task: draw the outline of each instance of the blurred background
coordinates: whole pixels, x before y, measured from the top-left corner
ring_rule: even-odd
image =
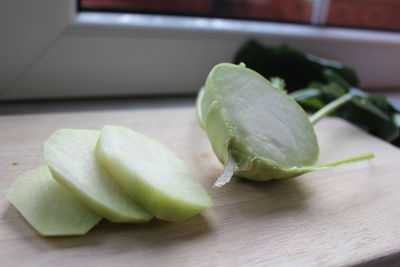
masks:
[[[0,57],[0,102],[10,102],[9,108],[18,109],[15,103],[42,100],[58,105],[56,100],[116,100],[115,105],[121,105],[123,99],[157,99],[172,103],[177,99],[188,97],[192,102],[213,66],[222,62],[243,63],[269,79],[274,78],[300,104],[309,112],[314,112],[331,102],[351,93],[353,99],[335,114],[379,137],[400,146],[400,108],[392,103],[400,103],[400,0],[148,0],[1,0],[0,5]]]
[[[299,51],[340,62],[354,69],[359,77],[359,85],[364,91],[398,91],[400,87],[400,1],[396,0],[151,0],[38,0],[34,2],[25,0],[1,0],[0,5],[0,34],[3,38],[0,43],[0,100],[73,98],[170,95],[195,95],[204,82],[207,74],[214,65],[223,62],[232,62],[240,48],[250,40],[256,40],[265,46],[287,45]]]
[[[106,11],[131,12],[182,15],[244,19],[277,21],[286,22],[311,23],[313,8],[313,3],[322,1],[292,0],[171,0],[167,1],[163,0],[154,0],[150,1],[142,0],[81,0],[80,5],[81,10],[92,11]],[[392,30],[396,31],[400,30],[400,1],[396,0],[330,0],[328,4],[328,10],[326,18],[326,25],[360,28],[386,30]]]

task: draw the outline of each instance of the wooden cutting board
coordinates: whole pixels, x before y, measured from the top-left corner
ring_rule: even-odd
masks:
[[[121,108],[57,112],[0,116],[0,266],[38,266],[149,266],[240,266],[244,265],[281,266],[332,266],[368,263],[378,265],[400,265],[400,150],[357,129],[338,119],[328,118],[321,121],[316,127],[321,148],[320,162],[351,156],[366,152],[375,152],[376,159],[312,173],[293,179],[265,183],[243,182],[233,182],[218,191],[210,187],[223,168],[213,154],[205,134],[198,126],[193,105],[170,106],[133,108],[129,105]],[[58,128],[81,128],[98,129],[107,124],[118,124],[127,126],[155,138],[164,143],[182,159],[210,194],[214,202],[213,207],[183,223],[169,223],[156,220],[144,225],[124,224],[112,224],[104,220],[84,237],[55,238],[43,238],[36,234],[5,197],[18,175],[44,163],[42,148],[43,142]]]

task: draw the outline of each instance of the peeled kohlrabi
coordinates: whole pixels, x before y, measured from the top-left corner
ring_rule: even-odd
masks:
[[[289,96],[282,90],[275,87],[261,75],[247,68],[243,64],[237,65],[225,63],[215,66],[209,74],[205,85],[199,93],[197,101],[197,110],[200,123],[207,134],[213,149],[218,158],[225,167],[224,171],[215,183],[214,187],[220,187],[228,183],[233,175],[257,181],[267,181],[272,179],[291,178],[312,171],[373,157],[371,153],[364,154],[348,159],[322,164],[314,165],[318,158],[319,148],[313,126],[319,119],[350,99],[349,95],[345,96],[309,119],[304,110]]]
[[[60,236],[83,235],[86,233],[100,221],[101,217],[83,204],[66,188],[54,180],[47,166],[41,166],[22,175],[18,178],[8,194],[8,198],[34,229],[42,236]]]
[[[95,130],[67,129],[60,129],[50,136],[44,145],[45,159],[55,180],[61,183],[72,192],[87,206],[110,221],[115,222],[134,222],[141,223],[149,221],[153,216],[130,198],[115,182],[101,165],[96,161],[95,154],[95,148],[99,135],[99,131]]]
[[[211,206],[212,202],[207,193],[191,174],[183,162],[161,143],[153,139],[122,126],[111,126],[109,125],[102,128],[96,150],[96,157],[105,167],[124,191],[138,203],[144,207],[157,218],[164,220],[175,222],[181,222],[194,215]]]

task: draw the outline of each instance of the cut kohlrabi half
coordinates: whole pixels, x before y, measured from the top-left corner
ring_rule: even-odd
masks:
[[[238,65],[223,63],[214,67],[208,76],[206,83],[199,93],[197,101],[197,110],[200,123],[207,134],[213,149],[219,159],[225,166],[225,170],[215,183],[215,187],[219,187],[229,182],[233,175],[257,181],[294,177],[312,171],[345,163],[371,158],[374,154],[368,153],[347,159],[324,164],[315,165],[318,158],[319,148],[316,135],[312,124],[349,99],[342,99],[314,117],[310,120],[304,110],[289,96],[282,90],[275,87],[261,75],[247,68],[242,64]]]
[[[101,220],[101,217],[83,204],[68,190],[63,186],[54,180],[47,166],[41,166],[18,177],[15,183],[8,194],[8,198],[11,202],[34,229],[42,236],[63,236],[84,235]]]
[[[95,154],[95,148],[99,135],[99,131],[95,130],[61,129],[53,134],[44,144],[45,159],[54,178],[72,192],[86,205],[100,215],[112,222],[134,222],[141,223],[149,221],[153,216],[131,199],[117,184],[110,176],[104,168],[96,161]]]
[[[212,205],[212,201],[204,189],[195,179],[181,160],[161,143],[151,138],[124,127],[118,126],[105,126],[101,131],[100,137],[97,145],[96,154],[97,158],[107,169],[115,180],[126,193],[155,216],[160,219],[175,222],[180,222],[198,213]]]

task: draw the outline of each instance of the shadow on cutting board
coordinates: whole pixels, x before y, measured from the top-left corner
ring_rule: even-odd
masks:
[[[87,234],[80,237],[42,237],[35,232],[14,207],[10,204],[3,215],[4,225],[15,240],[22,240],[27,249],[42,252],[61,249],[84,248],[87,253],[109,253],[116,254],[128,252],[139,252],[146,250],[155,252],[168,250],[181,249],[188,243],[209,242],[218,238],[218,233],[226,231],[234,223],[238,225],[245,225],[251,222],[261,221],[266,224],[283,219],[289,219],[297,213],[307,210],[306,200],[310,194],[306,192],[301,179],[289,179],[264,183],[254,182],[244,180],[237,182],[233,181],[225,187],[218,190],[208,190],[214,202],[214,206],[182,223],[174,223],[162,221],[155,219],[148,223],[142,224],[132,224],[110,223],[104,219]]]
[[[226,216],[223,220],[236,217],[236,220],[263,220],[267,221],[278,217],[280,218],[293,215],[293,213],[298,213],[307,210],[307,200],[311,193],[307,191],[303,180],[305,176],[299,178],[279,180],[274,180],[266,182],[256,182],[243,179],[238,182],[233,181],[224,187],[213,192],[210,192],[214,200],[215,206],[212,211],[215,211],[216,216]]]
[[[286,216],[290,210],[301,211],[306,196],[299,181],[293,179],[282,181],[274,181],[266,183],[259,183],[247,181],[241,182],[233,182],[220,190],[211,190],[214,197],[214,207],[181,223],[174,223],[166,222],[155,219],[145,224],[128,224],[110,223],[104,219],[87,234],[80,237],[40,237],[10,203],[4,215],[8,227],[18,239],[23,239],[25,244],[39,251],[45,251],[52,248],[67,248],[89,246],[98,246],[101,242],[101,247],[107,247],[107,252],[114,249],[122,252],[139,250],[144,248],[160,248],[188,241],[196,241],[213,234],[218,226],[222,226],[227,219],[232,217],[237,221],[269,217],[278,210],[282,211],[280,216]],[[119,247],[106,242],[111,239],[113,244],[126,244]]]
[[[211,233],[212,228],[209,222],[210,219],[201,214],[193,217],[182,223],[175,223],[167,222],[155,219],[148,223],[143,224],[113,223],[109,222],[104,219],[88,233],[84,236],[68,237],[43,237],[39,235],[19,213],[15,207],[10,204],[3,215],[8,232],[20,241],[22,240],[25,245],[38,252],[44,252],[53,249],[59,249],[85,247],[93,246],[107,248],[107,251],[115,253],[114,249],[121,252],[140,250],[144,248],[170,247],[174,244],[180,243],[189,240],[193,241]],[[106,241],[112,239],[112,244]]]

